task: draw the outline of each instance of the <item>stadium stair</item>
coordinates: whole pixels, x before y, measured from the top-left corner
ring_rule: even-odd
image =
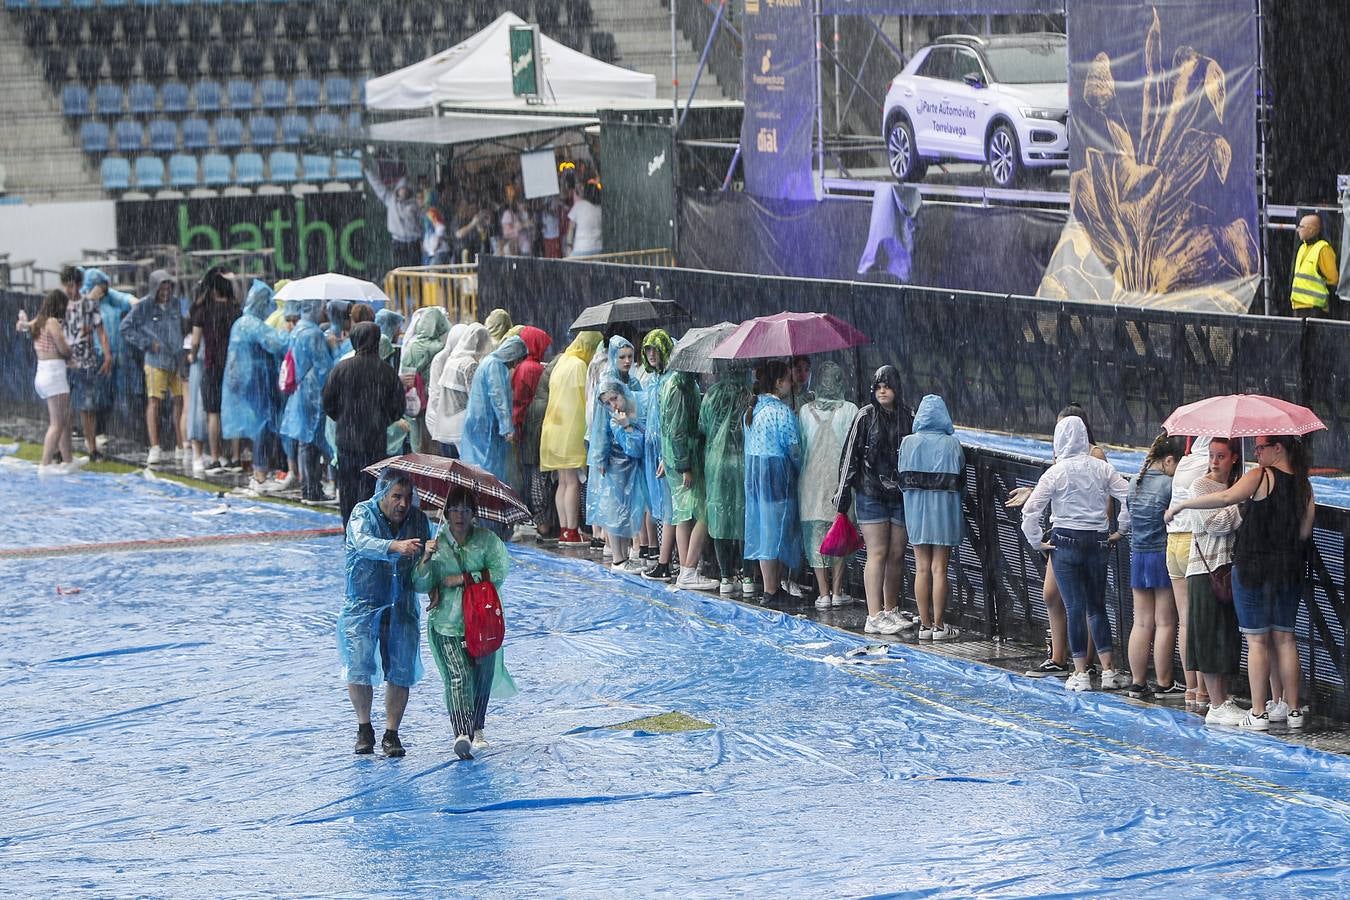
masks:
[[[609,33],[613,35],[618,55],[617,65],[655,75],[657,98],[668,100],[672,98],[671,70],[670,15],[668,6],[659,0],[590,0],[594,18],[591,42],[595,43],[594,33]],[[677,35],[677,55],[681,102],[687,99],[703,46],[694,46],[680,31]],[[700,80],[696,100],[721,100],[726,98],[715,77],[706,70]],[[581,47],[582,51],[593,52],[597,47]]]

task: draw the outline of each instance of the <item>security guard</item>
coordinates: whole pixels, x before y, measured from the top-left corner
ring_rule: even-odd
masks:
[[[1329,299],[1335,291],[1339,281],[1336,252],[1322,236],[1322,222],[1320,216],[1311,214],[1301,218],[1296,230],[1303,244],[1298,249],[1294,268],[1290,299],[1293,315],[1302,318],[1317,317],[1328,318]]]

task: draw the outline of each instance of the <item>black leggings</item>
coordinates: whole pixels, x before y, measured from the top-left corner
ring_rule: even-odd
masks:
[[[714,539],[713,543],[721,578],[739,579],[745,576],[747,572],[756,571],[743,558],[743,542],[738,540],[722,539]]]

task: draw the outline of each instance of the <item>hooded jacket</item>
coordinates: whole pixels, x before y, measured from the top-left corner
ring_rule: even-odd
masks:
[[[84,269],[84,275],[81,292],[87,294],[98,285],[106,285],[107,289],[99,303],[99,310],[112,355],[116,360],[125,354],[125,346],[122,336],[122,320],[124,315],[132,311],[137,301],[132,295],[113,289],[109,277],[97,268]]]
[[[410,187],[405,178],[400,178],[392,189],[367,169],[364,174],[374,193],[386,207],[386,228],[392,240],[400,242],[417,242],[420,246],[423,236],[423,213],[420,203],[411,190],[406,198],[399,199],[398,190]]]
[[[148,293],[131,311],[123,322],[122,334],[128,344],[143,352],[145,364],[157,369],[177,372],[182,349],[184,322],[177,294],[177,281],[168,271],[160,269],[151,273]],[[169,297],[163,305],[156,301],[160,287],[166,284],[172,287]]]
[[[397,355],[397,340],[405,320],[401,314],[391,309],[386,308],[377,311],[374,320],[381,333],[381,340],[380,357],[397,369],[398,362]]]
[[[1129,529],[1130,515],[1128,507],[1129,483],[1108,462],[1090,455],[1091,447],[1083,420],[1071,415],[1057,423],[1054,435],[1055,462],[1041,477],[1022,509],[1022,530],[1029,544],[1037,548],[1041,540],[1041,516],[1047,505],[1053,511],[1055,528],[1105,533],[1109,526],[1107,515],[1108,495],[1119,503],[1118,528],[1122,533]]]
[[[551,338],[541,329],[529,325],[522,327],[518,335],[526,346],[527,355],[512,372],[511,380],[513,395],[513,422],[517,430],[523,429],[527,410],[533,399],[544,370],[543,357],[551,345]]]
[[[403,415],[405,402],[403,385],[395,372],[379,358],[380,330],[373,322],[361,322],[352,331],[353,356],[343,360],[334,367],[323,388],[322,399],[324,414],[335,421],[339,458],[381,458],[386,448],[386,430]]]
[[[900,450],[900,484],[906,490],[960,491],[964,472],[964,457],[959,441],[954,434],[954,426],[941,396],[929,394],[922,399],[913,421],[913,432],[902,440]]]
[[[892,504],[900,503],[903,497],[899,477],[899,449],[901,441],[912,429],[912,415],[900,402],[898,370],[888,365],[879,368],[874,376],[871,402],[858,411],[845,444],[840,466],[840,475],[833,502],[837,511],[846,512],[851,503],[853,491],[860,491],[873,498]],[[875,388],[883,384],[890,386],[897,396],[893,412],[886,412],[876,400]]]

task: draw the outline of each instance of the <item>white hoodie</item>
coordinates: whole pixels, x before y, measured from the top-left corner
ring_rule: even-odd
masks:
[[[1022,530],[1032,547],[1039,547],[1041,540],[1040,520],[1047,504],[1052,508],[1055,528],[1106,533],[1109,525],[1106,513],[1108,495],[1119,503],[1118,528],[1122,533],[1128,531],[1130,520],[1128,505],[1129,483],[1111,464],[1090,455],[1091,448],[1083,421],[1074,415],[1057,422],[1054,435],[1054,451],[1056,462],[1041,477],[1022,509]]]

